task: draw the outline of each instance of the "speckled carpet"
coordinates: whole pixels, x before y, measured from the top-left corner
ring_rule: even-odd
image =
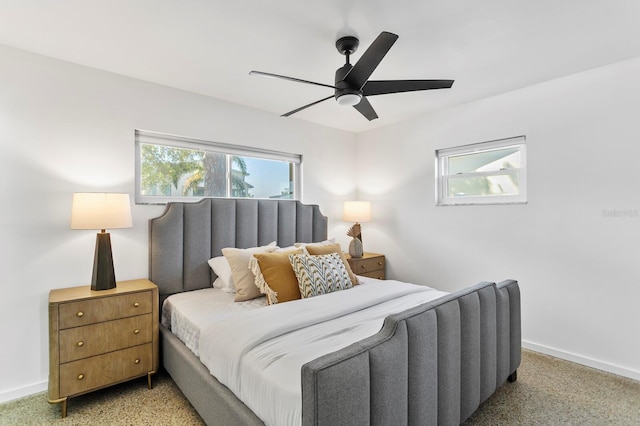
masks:
[[[479,409],[464,425],[594,425],[640,425],[640,382],[638,382],[530,351],[523,351],[523,359],[516,383],[506,383],[489,399]],[[146,378],[137,380],[71,399],[68,406],[68,417],[60,419],[60,406],[47,404],[46,393],[41,393],[0,405],[0,425],[203,425],[202,420],[177,388],[167,373],[162,372],[155,377],[153,390],[146,389]]]

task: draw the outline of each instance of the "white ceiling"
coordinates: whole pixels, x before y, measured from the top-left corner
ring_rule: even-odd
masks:
[[[331,99],[283,120],[300,119],[354,132],[399,122],[430,111],[502,93],[585,70],[640,56],[640,0],[627,0],[292,0],[0,0],[0,44],[6,45],[268,111],[278,115],[332,94],[331,89],[248,75],[250,70],[259,70],[333,85],[334,72],[345,62],[334,46],[335,40],[341,35],[357,35],[362,45],[352,58],[352,64],[382,30],[398,33],[399,39],[370,78],[375,79],[455,79],[453,89],[376,96],[369,99],[381,118],[370,122],[350,107],[340,107]]]

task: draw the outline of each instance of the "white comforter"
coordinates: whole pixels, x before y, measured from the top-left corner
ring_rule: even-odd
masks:
[[[243,302],[234,302],[235,294],[226,292],[215,288],[209,288],[174,294],[165,301],[162,308],[161,323],[166,327],[188,347],[199,358],[199,342],[200,330],[210,324],[220,321],[237,314],[246,312],[250,310],[262,308],[267,306],[266,298],[262,297]]]
[[[380,330],[386,316],[422,304],[447,294],[427,287],[387,280],[383,281],[365,279],[363,284],[347,290],[316,297],[270,306],[233,316],[201,329],[199,345],[201,361],[219,381],[225,385],[268,425],[299,425],[301,421],[301,369],[302,365],[322,355],[333,352],[372,335]]]

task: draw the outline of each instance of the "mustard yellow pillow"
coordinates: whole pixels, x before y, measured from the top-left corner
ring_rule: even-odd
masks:
[[[289,254],[303,254],[302,248],[289,251],[274,253],[260,253],[254,254],[249,266],[255,275],[255,285],[259,288],[261,292],[267,295],[267,299],[269,304],[281,303],[301,298],[298,281],[289,260]]]
[[[340,244],[332,244],[330,245],[306,245],[305,248],[310,255],[321,255],[335,253],[339,254],[340,257],[344,264],[352,284],[354,286],[358,284],[357,278],[351,269],[349,264],[341,248]]]

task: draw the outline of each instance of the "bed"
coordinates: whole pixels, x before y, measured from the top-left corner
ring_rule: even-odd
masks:
[[[446,295],[386,317],[379,332],[336,351],[325,354],[302,365],[300,372],[302,425],[400,425],[461,424],[506,380],[514,381],[520,361],[520,295],[517,281],[508,280],[497,284],[484,282],[458,292]],[[209,288],[215,278],[207,263],[210,258],[219,255],[224,247],[256,247],[276,240],[279,246],[289,246],[297,242],[318,242],[327,239],[327,220],[316,206],[287,200],[204,199],[196,203],[169,203],[163,215],[150,221],[150,249],[149,278],[159,286],[161,304],[169,295]],[[165,326],[160,325],[161,363],[207,424],[242,425],[263,425],[263,421],[225,386],[210,374],[209,370],[189,348]]]

